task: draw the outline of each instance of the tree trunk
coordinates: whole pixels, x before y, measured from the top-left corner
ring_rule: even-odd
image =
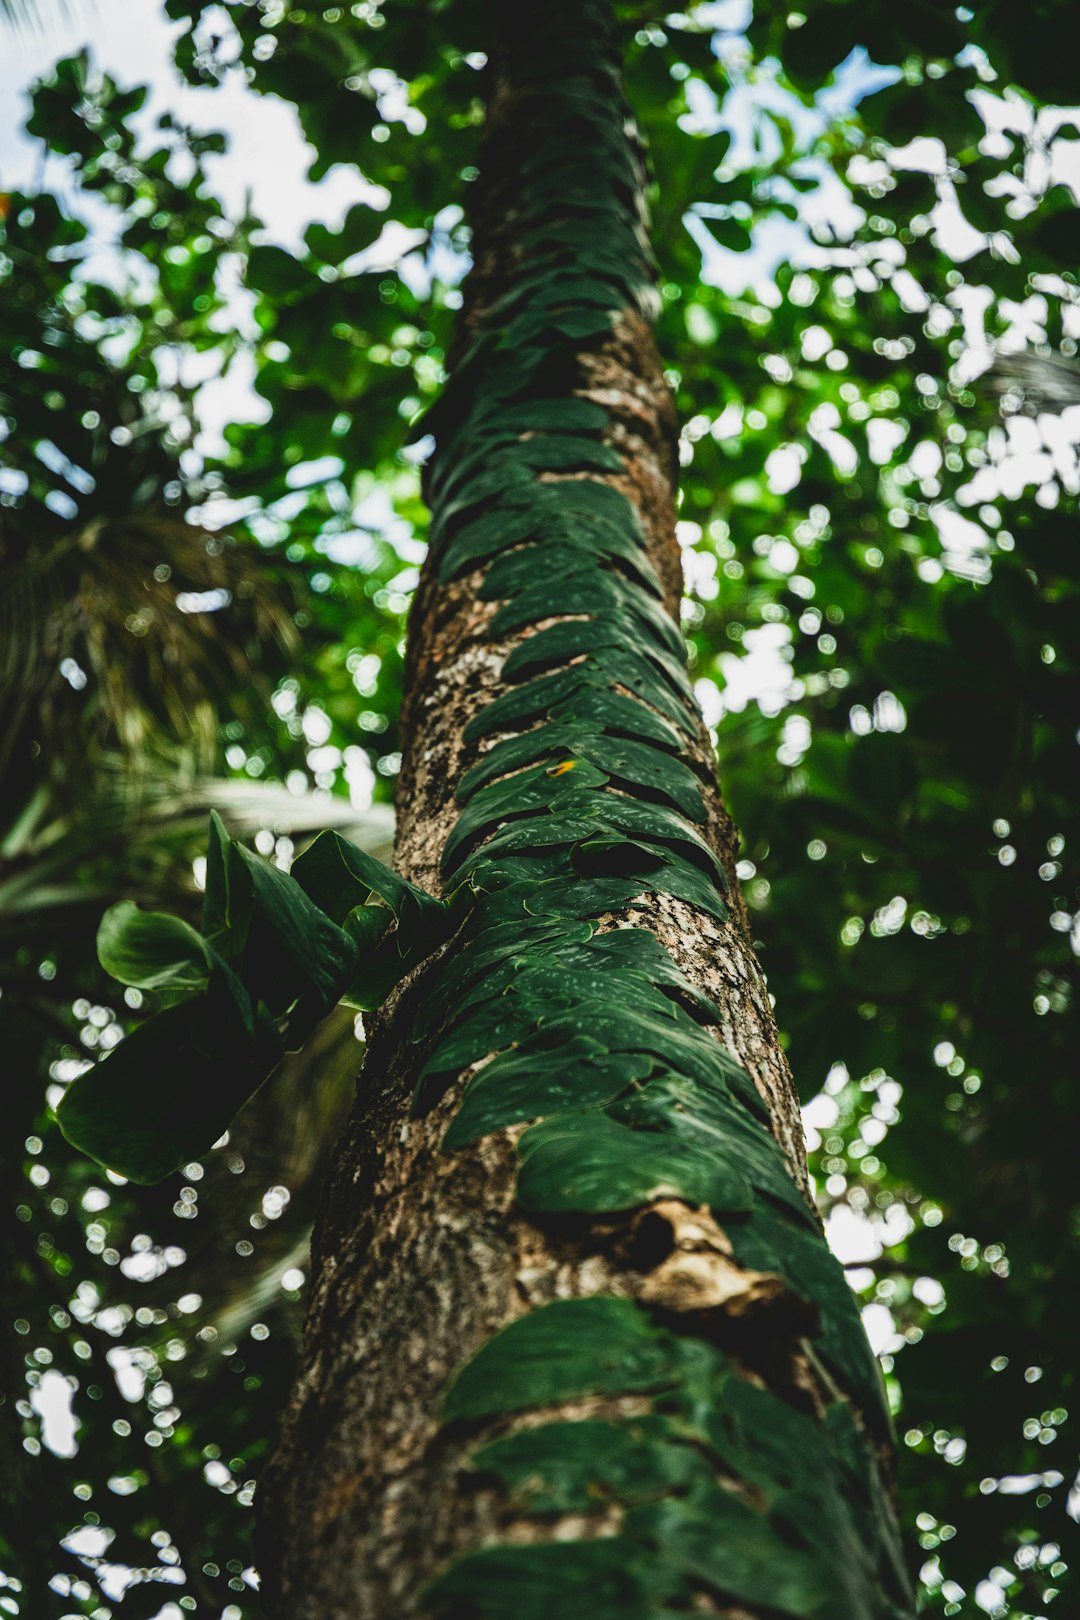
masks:
[[[522,7],[491,5],[487,136],[472,213],[474,256],[451,381],[429,424],[439,447],[429,476],[433,543],[412,616],[396,864],[413,882],[472,901],[456,936],[404,983],[373,1023],[355,1110],[335,1161],[313,1247],[313,1288],[302,1370],[260,1501],[267,1608],[292,1620],[381,1620],[430,1612],[455,1616],[793,1615],[865,1620],[910,1613],[910,1595],[879,1465],[890,1445],[878,1380],[850,1295],[811,1211],[797,1103],[733,873],[736,833],[716,791],[710,741],[693,702],[677,620],[682,578],[674,527],[678,427],[650,328],[654,302],[639,150],[620,89],[611,14],[599,0]]]

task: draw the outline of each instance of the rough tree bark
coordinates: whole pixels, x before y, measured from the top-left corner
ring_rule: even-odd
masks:
[[[600,0],[522,7],[491,5],[487,134],[472,210],[474,254],[450,387],[433,417],[432,548],[411,618],[396,865],[434,893],[465,885],[478,900],[456,936],[412,975],[373,1021],[355,1109],[336,1158],[314,1242],[312,1294],[301,1373],[260,1501],[267,1607],[289,1620],[532,1614],[880,1617],[910,1613],[910,1597],[881,1474],[889,1427],[856,1314],[811,1213],[797,1102],[733,872],[737,836],[716,787],[711,746],[678,662],[677,419],[654,342],[641,156],[619,87],[614,23]]]

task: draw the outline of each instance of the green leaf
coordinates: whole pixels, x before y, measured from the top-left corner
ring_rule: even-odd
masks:
[[[57,1120],[69,1143],[115,1172],[143,1184],[157,1183],[178,1167],[206,1151],[227,1129],[230,1121],[279,1061],[282,1049],[276,1030],[263,1007],[251,1040],[223,1040],[223,1025],[211,1002],[201,999],[167,1009],[139,1027],[99,1062],[72,1083],[57,1109]]]
[[[760,1111],[748,1112],[745,1090],[735,1080],[740,1072],[730,1060],[723,1073],[700,1071],[695,1075],[671,1074],[657,1077],[648,1087],[614,1104],[608,1111],[611,1117],[634,1128],[659,1131],[717,1153],[724,1160],[737,1163],[748,1184],[812,1229],[816,1221],[787,1170],[779,1146],[763,1124]],[[673,1058],[684,1070],[689,1067],[684,1046]]]
[[[444,1401],[445,1420],[466,1420],[555,1403],[590,1394],[626,1394],[669,1386],[678,1379],[678,1346],[669,1336],[654,1328],[648,1315],[629,1300],[597,1295],[586,1299],[550,1302],[513,1322],[494,1336],[459,1371]]]
[[[663,1620],[662,1612],[652,1603],[654,1588],[673,1585],[674,1579],[656,1571],[647,1583],[639,1572],[640,1552],[620,1536],[548,1545],[491,1547],[460,1559],[429,1588],[436,1615],[441,1619],[500,1620],[511,1614],[518,1620],[551,1620],[551,1616],[589,1616],[591,1620]]]
[[[693,1480],[708,1478],[708,1464],[691,1445],[678,1443],[678,1431],[668,1418],[645,1415],[623,1424],[589,1419],[544,1424],[504,1436],[474,1453],[471,1464],[477,1471],[497,1475],[509,1492],[515,1507],[530,1514],[589,1512],[608,1501],[625,1504],[684,1491]]]
[[[653,1590],[672,1586],[673,1579],[653,1570],[649,1581],[639,1572],[640,1554],[620,1536],[546,1545],[492,1547],[460,1559],[430,1587],[430,1594],[439,1620],[469,1616],[471,1620],[503,1620],[511,1613],[518,1620],[550,1620],[551,1615],[589,1616],[591,1620],[664,1620],[663,1612],[652,1601]]]
[[[593,677],[588,669],[576,666],[527,683],[503,693],[485,705],[467,724],[463,736],[466,743],[472,743],[493,731],[509,731],[547,714],[560,701],[567,700],[586,686]]]
[[[319,222],[308,227],[304,239],[309,250],[327,264],[338,265],[370,246],[378,239],[386,222],[386,216],[362,202],[352,206],[346,214],[340,230],[332,231]]]
[[[461,1147],[487,1133],[517,1122],[611,1101],[633,1081],[644,1077],[653,1067],[653,1058],[637,1054],[613,1053],[581,1036],[547,1049],[534,1044],[499,1055],[470,1081],[458,1110],[442,1141],[445,1152]]]
[[[287,302],[313,293],[320,287],[320,283],[311,270],[292,255],[279,246],[268,244],[252,247],[247,259],[246,280],[251,288],[271,299],[274,303]]]
[[[708,1204],[713,1211],[731,1214],[751,1209],[753,1197],[734,1154],[725,1155],[710,1145],[632,1129],[598,1112],[559,1117],[531,1127],[518,1143],[522,1160],[517,1183],[517,1199],[523,1208],[544,1213],[578,1212],[597,1213],[627,1210],[665,1196],[681,1198],[692,1204]]]
[[[339,927],[309,898],[297,881],[240,844],[232,844],[230,857],[244,866],[251,878],[253,914],[243,955],[241,975],[254,1000],[263,1000],[277,1017],[296,1009],[290,1036],[304,1039],[310,1028],[334,1006],[357,970],[357,950],[349,934]]]
[[[124,984],[146,990],[171,992],[183,996],[206,990],[215,954],[201,935],[181,919],[164,913],[144,912],[132,902],[124,901],[112,906],[104,915],[97,934],[97,952],[102,965],[110,975]]]
[[[445,917],[445,904],[401,877],[391,869],[334,831],[328,830],[320,834],[293,864],[291,875],[309,897],[335,922],[343,923],[349,912],[375,894],[387,905],[397,921],[411,928],[426,919],[431,926]]]
[[[502,426],[514,432],[553,432],[560,433],[603,432],[609,425],[609,416],[604,407],[592,401],[572,396],[547,399],[530,399],[500,412],[499,419]]]
[[[200,933],[231,959],[242,949],[251,915],[252,895],[251,884],[243,867],[230,859],[231,840],[219,813],[211,810],[207,850],[207,865]]]
[[[444,871],[451,871],[461,852],[486,832],[504,822],[515,824],[523,817],[536,818],[538,826],[557,820],[556,812],[579,813],[585,832],[591,830],[591,818],[601,810],[601,801],[587,790],[605,784],[605,776],[585,761],[564,760],[553,766],[536,766],[482,788],[474,793],[460,815],[444,845],[442,860]],[[525,841],[528,845],[531,829],[525,829]],[[535,816],[550,809],[551,815]]]
[[[792,1536],[783,1534],[768,1515],[754,1509],[731,1490],[703,1480],[683,1499],[670,1499],[632,1510],[631,1523],[634,1534],[647,1536],[654,1545],[663,1548],[667,1565],[728,1599],[758,1607],[762,1606],[798,1620],[855,1620],[866,1612],[862,1605],[856,1612],[845,1599],[841,1582],[826,1587],[822,1562],[810,1546],[792,1545]]]

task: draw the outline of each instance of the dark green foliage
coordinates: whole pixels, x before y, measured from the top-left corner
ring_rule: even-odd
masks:
[[[492,1620],[512,1612],[526,1620],[544,1620],[553,1612],[587,1612],[597,1620],[657,1620],[665,1614],[649,1601],[654,1594],[639,1576],[633,1547],[620,1537],[589,1542],[517,1548],[495,1547],[465,1558],[440,1579],[432,1594],[436,1614]],[[655,1596],[662,1597],[671,1584],[663,1579]]]
[[[645,1076],[651,1065],[632,1054],[612,1057],[602,1045],[585,1037],[572,1037],[546,1049],[537,1039],[524,1041],[511,1052],[505,1052],[485,1067],[469,1084],[463,1103],[444,1139],[445,1149],[460,1147],[482,1135],[505,1126],[567,1109],[612,1101],[625,1086]],[[485,1040],[488,1046],[504,1041],[518,1031],[507,1029],[496,1015]]]
[[[561,1402],[583,1395],[641,1392],[675,1383],[679,1363],[675,1341],[653,1329],[647,1316],[630,1301],[601,1297],[597,1299],[558,1301],[519,1319],[487,1343],[458,1373],[445,1400],[445,1421],[465,1420]]]
[[[794,1620],[850,1620],[907,1614],[906,1573],[896,1539],[886,1540],[880,1565],[871,1468],[851,1428],[850,1409],[838,1402],[820,1425],[735,1373],[714,1346],[658,1329],[632,1301],[601,1297],[551,1303],[516,1322],[482,1349],[460,1373],[446,1401],[448,1421],[472,1420],[594,1396],[648,1395],[649,1412],[613,1420],[553,1421],[510,1432],[474,1452],[473,1467],[500,1482],[516,1512],[540,1518],[620,1507],[625,1515],[620,1536],[572,1544],[564,1565],[565,1546],[497,1548],[462,1561],[435,1585],[437,1611],[482,1616],[532,1610],[537,1586],[554,1601],[583,1605],[602,1614],[654,1616],[686,1611],[692,1592],[705,1589],[721,1600],[757,1605]]]
[[[694,1204],[706,1204],[723,1216],[744,1213],[752,1207],[752,1195],[735,1161],[725,1159],[710,1142],[672,1140],[634,1128],[636,1120],[623,1123],[603,1113],[596,1118],[573,1114],[537,1125],[522,1140],[519,1197],[525,1208],[548,1214],[577,1210],[592,1213],[625,1211],[663,1197],[676,1196]]]
[[[551,1422],[533,1429],[511,1433],[481,1448],[473,1458],[477,1471],[497,1475],[513,1501],[533,1514],[589,1511],[613,1500],[628,1504],[686,1489],[702,1472],[701,1460],[690,1447],[662,1444],[675,1437],[669,1419],[650,1414],[624,1425],[598,1420]]]
[[[339,1001],[362,1008],[377,1006],[413,964],[432,951],[449,930],[449,910],[332,831],[322,833],[287,874],[229,838],[219,817],[212,815],[201,934],[174,916],[142,912],[126,901],[107,912],[99,933],[99,956],[106,970],[125,984],[157,993],[163,1010],[133,1033],[106,1061],[78,1077],[65,1094],[57,1117],[71,1144],[133,1181],[152,1184],[209,1148],[288,1051],[298,1051]]]
[[[130,1035],[105,1063],[76,1080],[65,1095],[57,1117],[69,1143],[138,1184],[153,1184],[206,1150],[225,1132],[233,1117],[281,1060],[281,1038],[263,1003],[253,1012],[245,994],[241,1005],[231,1000],[233,985],[193,1006],[182,1004],[169,1008]]]
[[[587,5],[568,31],[563,13],[509,32],[515,83],[545,109],[540,139],[521,110],[546,183],[536,202],[526,179],[515,229],[529,313],[507,318],[514,296],[493,305],[444,397],[428,423],[438,447],[427,481],[433,504],[431,539],[447,582],[481,567],[480,597],[501,602],[488,634],[513,638],[501,675],[515,686],[469,726],[469,741],[503,733],[456,784],[462,810],[442,852],[445,877],[477,891],[450,962],[434,975],[424,1026],[444,1032],[422,1079],[419,1106],[429,1106],[461,1067],[478,1064],[442,1144],[452,1152],[486,1132],[533,1120],[519,1141],[518,1203],[538,1216],[615,1216],[667,1196],[710,1207],[722,1221],[741,1263],[780,1274],[809,1322],[820,1318],[819,1352],[874,1426],[886,1425],[873,1367],[851,1312],[850,1292],[787,1173],[751,1081],[702,1024],[714,1009],[687,1005],[686,987],[657,942],[638,933],[582,933],[582,921],[600,926],[613,903],[605,892],[583,906],[578,882],[617,878],[633,886],[617,903],[668,893],[723,921],[725,873],[696,827],[706,818],[699,780],[674,752],[696,724],[683,642],[663,609],[636,511],[619,489],[590,475],[622,460],[545,426],[558,418],[539,378],[574,373],[571,353],[610,334],[597,309],[648,304],[652,277],[628,205],[637,159],[631,147],[594,173],[588,210],[566,231],[580,160],[558,132],[579,130],[593,154],[619,151],[619,108],[603,6]],[[703,1463],[693,1493],[631,1518],[625,1549],[600,1541],[546,1549],[492,1549],[460,1563],[436,1587],[435,1602],[462,1616],[579,1607],[619,1616],[657,1614],[696,1587],[795,1616],[892,1615],[905,1605],[904,1577],[871,1538],[845,1598],[821,1556],[790,1542],[791,1528],[721,1488]],[[446,1400],[448,1421],[594,1394],[647,1390],[683,1379],[683,1351],[628,1300],[553,1303],[498,1334],[462,1372]],[[538,394],[547,422],[515,440],[506,421],[530,423],[529,400]],[[897,1609],[876,1590],[879,1553],[896,1586]],[[529,928],[527,920],[543,884],[545,923]],[[587,59],[567,64],[560,54],[568,39]],[[688,1338],[689,1364],[706,1349]]]
[[[729,703],[716,728],[725,788],[744,834],[744,887],[798,1078],[808,1096],[828,1080],[838,1118],[812,1156],[822,1212],[867,1214],[887,1253],[849,1275],[895,1330],[884,1361],[902,1438],[899,1483],[907,1523],[922,1520],[923,1602],[936,1615],[997,1567],[1010,1614],[1049,1614],[1076,1601],[1065,1501],[1074,1473],[1077,1255],[1074,1172],[1076,965],[1066,921],[1076,910],[1076,496],[1051,480],[969,507],[964,487],[1004,435],[994,390],[1027,413],[1052,392],[1038,369],[1052,358],[1075,388],[1073,199],[1036,178],[1056,116],[1014,98],[1005,140],[983,152],[974,100],[1012,82],[1042,98],[1075,98],[1063,6],[981,6],[956,19],[989,62],[925,60],[952,8],[763,4],[754,7],[750,51],[683,12],[649,20],[639,4],[617,4],[631,97],[657,179],[650,198],[661,271],[660,345],[684,422],[682,500],[692,601],[683,606],[695,685]],[[1,1234],[10,1311],[29,1331],[8,1336],[0,1557],[56,1606],[110,1609],[94,1564],[56,1546],[73,1523],[103,1521],[116,1533],[107,1558],[140,1570],[121,1611],[149,1617],[169,1595],[151,1531],[171,1529],[198,1613],[258,1606],[244,1585],[246,1498],[286,1387],[296,1294],[266,1296],[269,1260],[303,1237],[314,1158],[274,1157],[266,1141],[309,1144],[325,1133],[321,1025],[301,1067],[290,1059],[205,1165],[196,1223],[174,1177],[157,1189],[118,1188],[59,1140],[42,1101],[55,1076],[98,1056],[98,1032],[71,1003],[111,1009],[110,1038],[132,1017],[93,965],[93,931],[105,903],[126,893],[154,911],[180,904],[197,833],[164,854],[100,799],[115,713],[154,747],[197,721],[204,751],[218,744],[208,690],[252,765],[275,779],[306,763],[298,716],[317,700],[339,750],[361,741],[386,799],[395,753],[405,564],[376,524],[356,565],[326,559],[374,474],[411,534],[425,533],[414,473],[397,456],[402,431],[439,389],[449,321],[439,254],[468,247],[462,225],[442,223],[472,189],[486,20],[479,5],[403,0],[365,13],[230,4],[226,48],[181,36],[180,65],[202,85],[224,75],[234,44],[256,87],[295,102],[319,168],[354,162],[392,198],[385,214],[357,207],[340,232],[312,226],[299,254],[262,246],[246,259],[258,339],[243,341],[220,304],[222,254],[244,254],[248,228],[182,175],[193,140],[171,121],[133,141],[128,93],[73,63],[35,104],[41,139],[76,162],[48,162],[43,193],[7,202],[0,273],[4,357],[37,354],[38,370],[0,363],[1,459],[29,488],[0,494],[5,569],[22,578],[0,630],[0,672],[49,676],[39,768],[65,819],[23,817],[30,795],[6,767],[2,889],[8,1178],[19,1214]],[[274,549],[237,572],[247,525],[238,519],[217,558],[197,530],[113,522],[204,500],[161,418],[155,357],[187,343],[252,356],[269,423],[232,423],[208,477],[258,512],[320,582],[302,647],[275,654],[277,633],[238,592],[284,568]],[[514,851],[487,865],[490,955],[590,936],[589,916],[633,907],[643,880],[613,875],[622,835],[573,852],[573,876]],[[518,685],[474,722],[470,743],[551,722],[678,749],[686,712],[658,675],[647,706],[615,689],[607,653]],[[540,397],[493,406],[499,432],[600,438],[607,413],[571,397],[559,369],[534,373]],[[40,1349],[73,1385],[80,1456],[30,1455],[41,1420],[15,1405],[41,1375]],[[391,218],[427,234],[431,296],[395,270],[325,276]],[[504,602],[545,579],[502,505],[488,528],[481,591]],[[741,702],[734,680],[760,631],[790,637],[793,682],[784,712]],[[120,1398],[100,1350],[148,1357],[175,1385],[182,1422]],[[555,525],[546,511],[542,551],[569,593],[583,551],[621,546],[620,524]],[[580,200],[548,236],[631,294],[637,274],[593,229]],[[90,685],[75,694],[32,636],[58,602],[115,603],[113,614],[60,622]],[[822,81],[856,43],[895,67],[896,89],[818,101]],[[746,1262],[768,1266],[785,1246],[800,1274],[822,1257],[775,1211],[739,1231]],[[144,1286],[119,1265],[138,1233],[189,1254],[183,1268]],[[953,184],[965,218],[995,239],[962,261],[928,218]],[[117,285],[82,234],[108,211],[139,274]],[[943,136],[948,175],[907,169],[877,142]],[[393,69],[426,131],[381,114],[369,72]],[[985,528],[970,557],[950,555],[934,519],[958,508]],[[288,1216],[254,1232],[258,1177],[292,1187]],[[745,292],[727,255],[706,260],[682,223],[687,211],[747,263]],[[983,339],[1027,349],[970,384],[959,375]],[[577,124],[561,143],[579,167],[586,147],[618,157],[623,137]],[[176,591],[234,587],[225,613],[176,614]],[[767,461],[784,444],[807,451],[797,487],[777,492]],[[296,492],[293,468],[339,448],[346,472]],[[907,729],[858,734],[886,690],[902,703]],[[814,437],[817,411],[835,411],[854,471]],[[222,1298],[271,1324],[266,1345],[223,1323]],[[154,660],[170,624],[187,633],[164,681]],[[648,877],[692,884],[719,903],[710,876],[668,866]],[[286,723],[264,701],[284,672],[297,705]],[[564,266],[562,285],[594,311],[613,306]],[[232,1467],[220,1488],[201,1479],[211,1442]],[[64,1322],[87,1284],[101,1295],[101,1314]],[[110,521],[93,548],[66,544],[85,519]],[[901,441],[883,462],[866,422],[885,422]],[[908,463],[922,443],[949,463],[917,478]],[[622,545],[619,576],[650,580],[642,554]],[[46,1589],[54,1569],[94,1590],[86,1599]],[[197,415],[190,390],[167,390],[182,428]],[[801,101],[761,56],[769,50],[802,81]],[[506,319],[527,313],[535,277],[505,302]],[[958,321],[967,296],[989,299],[982,324]],[[136,636],[124,621],[148,602],[155,627]],[[108,336],[122,323],[135,342],[122,361]],[[807,749],[791,748],[787,722],[810,724]],[[172,0],[185,23],[207,11],[201,0]],[[900,263],[930,302],[912,309]],[[803,347],[815,330],[833,343],[822,359]],[[356,1054],[349,1036],[339,1068],[347,1090]],[[45,464],[34,448],[48,440],[69,459]],[[174,1302],[191,1289],[205,1296],[192,1316]],[[122,1498],[101,1485],[115,1476],[138,1486]],[[656,1072],[647,1093],[687,1083]],[[240,655],[262,657],[265,691]],[[362,927],[387,931],[383,906]]]
[[[155,991],[164,998],[179,999],[206,989],[213,967],[221,963],[221,959],[201,934],[177,917],[170,914],[141,912],[132,902],[120,902],[107,912],[99,928],[97,941],[99,960],[110,976],[127,985]]]
[[[872,0],[845,0],[840,4],[817,0],[805,6],[796,21],[777,4],[757,7],[750,35],[759,48],[776,50],[793,82],[803,89],[814,90],[859,46],[877,63],[902,63],[911,59],[949,63],[967,47],[984,51],[1002,78],[1047,101],[1068,104],[1074,92],[1057,51],[1042,49],[1033,36],[1053,41],[1059,28],[1067,34],[1071,15],[1063,0],[1043,0],[1031,14],[1032,28],[1019,27],[1017,15],[1004,5],[972,7],[970,16],[946,5],[926,4],[901,10],[880,6]],[[883,131],[898,143],[924,133],[928,127],[947,137],[953,132],[940,124],[936,108],[923,111],[921,120],[899,132]],[[948,113],[965,110],[958,97],[944,103]],[[966,126],[976,140],[981,132],[977,122],[969,121]]]

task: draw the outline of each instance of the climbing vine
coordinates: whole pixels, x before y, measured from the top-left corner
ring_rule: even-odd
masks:
[[[667,613],[633,502],[603,476],[625,472],[606,410],[583,392],[582,351],[606,339],[623,310],[648,316],[656,295],[640,214],[641,160],[629,138],[605,7],[594,3],[571,31],[560,16],[510,45],[514,89],[543,101],[544,117],[515,207],[513,287],[486,310],[428,425],[439,445],[430,480],[433,542],[446,583],[480,572],[479,596],[501,603],[488,635],[521,634],[501,667],[506,690],[469,724],[466,742],[493,740],[456,787],[462,811],[442,854],[444,881],[470,884],[477,899],[429,1005],[427,1027],[444,1032],[423,1073],[429,1095],[475,1064],[443,1146],[454,1149],[489,1131],[533,1120],[518,1140],[517,1203],[537,1215],[615,1216],[668,1196],[711,1210],[745,1270],[778,1273],[789,1296],[807,1302],[821,1359],[873,1428],[885,1426],[876,1373],[845,1283],[786,1168],[755,1085],[708,1030],[720,1017],[634,915],[651,894],[672,895],[719,921],[727,915],[724,872],[703,835],[705,783],[686,762],[697,721],[681,637]],[[650,1416],[611,1423],[547,1423],[514,1431],[475,1454],[477,1470],[497,1475],[522,1513],[540,1518],[616,1503],[623,1515],[618,1538],[483,1550],[455,1566],[436,1590],[448,1612],[540,1614],[585,1589],[596,1614],[622,1616],[687,1604],[698,1587],[794,1616],[901,1614],[909,1601],[901,1558],[868,1513],[873,1467],[847,1401],[834,1402],[819,1426],[742,1379],[704,1339],[669,1336],[638,1303],[604,1297],[551,1303],[496,1335],[461,1372],[445,1405],[448,1422],[475,1420],[600,1392],[613,1396],[658,1390]]]

